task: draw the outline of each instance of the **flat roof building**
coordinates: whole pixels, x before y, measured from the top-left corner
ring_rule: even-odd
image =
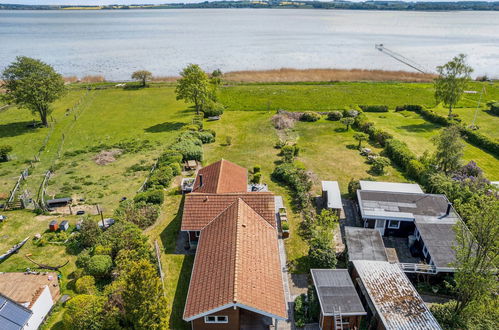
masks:
[[[322,181],[323,198],[325,201],[325,207],[328,209],[334,209],[341,210],[343,206],[341,196],[339,185],[337,181]]]
[[[367,191],[374,191],[395,192],[418,193],[424,193],[420,186],[417,184],[406,183],[386,182],[370,181],[360,180],[360,189]]]
[[[373,229],[347,226],[345,229],[346,241],[349,259],[349,261],[358,260],[365,260],[388,261],[388,259],[383,240],[378,230]]]

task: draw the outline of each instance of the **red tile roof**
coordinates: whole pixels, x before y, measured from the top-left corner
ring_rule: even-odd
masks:
[[[189,321],[211,313],[216,309],[236,306],[250,309],[271,317],[283,319],[287,317],[276,228],[272,226],[246,203],[241,198],[237,198],[219,215],[204,228],[201,232],[190,283],[184,314],[184,320]]]
[[[229,161],[223,159],[199,170],[194,185],[193,192],[206,193],[224,193],[247,192],[247,170],[244,168]],[[200,176],[202,176],[203,183],[201,184]]]
[[[223,211],[232,203],[239,198],[245,201],[251,208],[268,222],[271,226],[276,227],[275,220],[275,200],[272,192],[249,192],[245,193],[209,194],[192,193],[188,194],[185,198],[184,204],[181,231],[198,231],[205,227],[209,222]]]

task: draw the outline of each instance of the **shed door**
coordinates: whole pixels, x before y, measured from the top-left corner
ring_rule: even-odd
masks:
[[[378,219],[376,221],[375,227],[380,233],[383,237],[385,230],[385,222],[387,221]]]

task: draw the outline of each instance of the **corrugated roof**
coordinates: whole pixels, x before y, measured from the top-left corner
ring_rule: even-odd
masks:
[[[247,170],[240,166],[224,159],[223,159],[199,170],[193,187],[193,192],[206,193],[234,193],[247,192],[248,187],[247,184]],[[201,175],[202,177],[202,186],[201,183]]]
[[[272,226],[239,197],[201,231],[192,273],[184,314],[184,320],[189,321],[211,313],[215,310],[236,306],[243,308],[249,308],[264,315],[285,320],[287,316],[279,255],[276,229]]]
[[[346,240],[349,259],[350,261],[357,260],[369,260],[388,261],[388,259],[383,240],[379,231],[374,229],[355,227],[347,227],[345,229]]]
[[[318,295],[323,314],[327,316],[341,310],[341,315],[365,315],[366,313],[364,309],[348,272],[346,269],[311,269],[312,278]]]
[[[181,230],[184,231],[198,231],[205,227],[212,219],[218,215],[237,199],[240,198],[246,202],[252,209],[266,220],[270,224],[275,228],[275,199],[273,193],[269,192],[250,192],[248,193],[207,194],[195,193],[189,194],[185,197]]]
[[[338,209],[342,209],[342,202],[340,190],[339,186],[337,181],[322,181],[322,190],[327,192],[327,208]]]
[[[0,329],[5,330],[13,330],[22,329],[26,324],[31,317],[32,311],[15,302],[4,295],[0,294]]]
[[[353,264],[369,297],[386,329],[409,330],[434,329],[441,329],[437,321],[423,301],[407,277],[397,264],[381,261],[365,261],[355,260]]]
[[[376,191],[392,192],[413,193],[424,193],[420,186],[417,184],[405,183],[383,182],[373,181],[369,181],[359,180],[361,190]]]

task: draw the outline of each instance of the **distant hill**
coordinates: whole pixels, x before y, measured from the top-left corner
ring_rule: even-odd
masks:
[[[414,2],[392,1],[368,1],[362,2],[336,1],[330,2],[308,1],[281,1],[275,0],[265,1],[220,1],[192,3],[178,3],[158,5],[121,5],[99,6],[70,6],[36,5],[0,4],[0,9],[21,10],[107,10],[152,9],[206,8],[291,8],[314,9],[335,9],[358,10],[378,10],[411,11],[459,11],[466,10],[489,11],[499,11],[499,2],[471,1],[449,2]]]

